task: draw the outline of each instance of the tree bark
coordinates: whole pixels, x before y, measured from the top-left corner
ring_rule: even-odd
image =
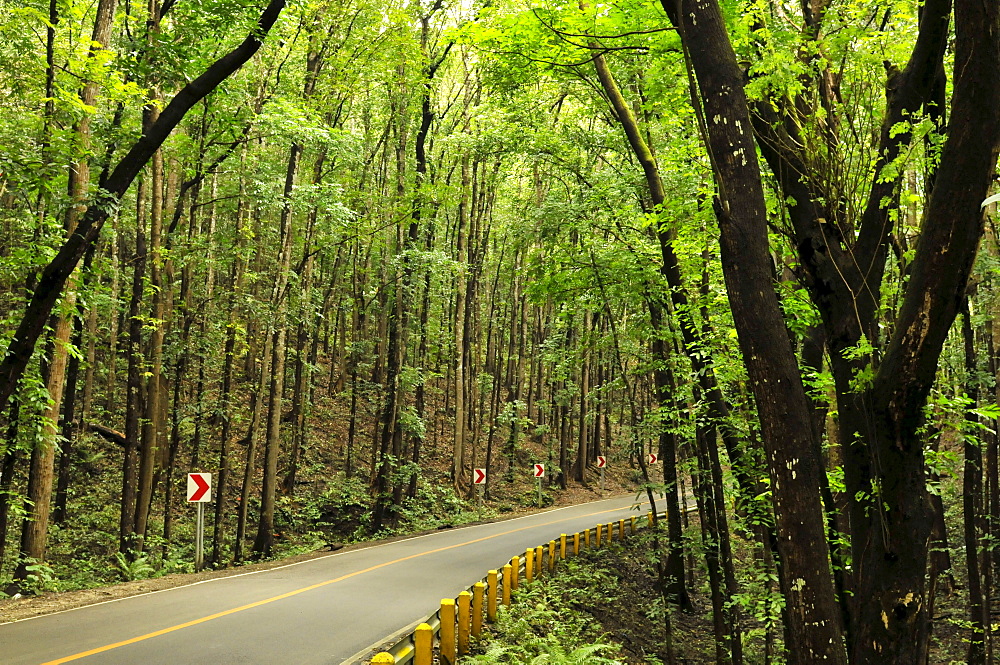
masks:
[[[788,662],[792,665],[820,662],[846,664],[840,615],[830,574],[823,507],[818,493],[824,468],[811,452],[818,449],[813,439],[810,408],[774,288],[774,268],[768,248],[767,215],[743,80],[716,0],[697,3],[683,0],[676,5],[664,1],[664,8],[678,32],[693,71],[692,91],[702,108],[701,117],[707,119],[705,140],[717,183],[716,214],[719,222],[722,266],[741,350],[758,411],[774,500],[779,553],[782,560],[780,579],[787,610]]]
[[[160,448],[166,444],[162,414],[161,401],[166,399],[166,388],[163,373],[163,349],[166,321],[166,281],[164,277],[163,236],[163,189],[164,169],[162,152],[158,149],[152,156],[150,174],[150,242],[148,259],[150,270],[150,284],[152,288],[151,318],[152,326],[147,357],[149,365],[145,388],[145,408],[142,424],[134,524],[135,538],[132,549],[137,553],[143,550],[151,506]],[[148,127],[156,122],[158,111],[155,105],[150,105],[146,110],[143,123]],[[151,0],[151,7],[156,6],[156,0]]]
[[[273,320],[270,336],[273,340],[271,348],[270,387],[268,395],[268,409],[264,456],[264,472],[261,493],[261,505],[257,533],[253,546],[254,558],[271,557],[275,533],[274,522],[275,492],[277,487],[277,465],[280,452],[281,436],[282,401],[284,390],[287,324],[286,317],[288,302],[287,288],[292,244],[292,213],[291,198],[302,149],[301,144],[295,143],[290,148],[284,187],[284,201],[281,213],[277,279],[272,294]]]
[[[9,421],[6,432],[6,443],[0,461],[0,566],[4,560],[9,523],[13,479],[19,457],[19,451],[16,446],[20,415],[20,402],[17,398],[11,402],[8,414]]]
[[[979,391],[974,335],[967,297],[962,306],[962,332],[964,347],[966,378],[965,394],[969,401],[965,418],[967,429],[961,432],[964,444],[963,505],[963,520],[969,601],[969,620],[971,628],[967,653],[967,665],[986,665],[986,655],[987,631],[989,624],[988,606],[984,600],[983,568],[985,549],[980,539],[979,523],[983,512],[982,490],[983,470],[982,465],[983,457],[978,434],[978,415],[972,411],[978,407]]]
[[[138,447],[140,428],[140,416],[142,411],[141,354],[142,324],[139,313],[142,298],[146,259],[146,250],[144,230],[144,205],[145,181],[140,181],[137,193],[137,215],[136,248],[133,260],[133,273],[128,316],[129,330],[127,346],[128,366],[126,390],[125,445],[123,452],[121,505],[119,528],[119,549],[123,554],[132,550],[135,519],[135,507],[137,495]]]
[[[465,334],[466,306],[466,271],[469,267],[466,241],[469,198],[469,158],[464,154],[461,159],[461,197],[459,203],[455,236],[456,260],[460,266],[456,276],[454,335],[455,370],[454,377],[455,403],[455,430],[451,469],[452,482],[457,491],[461,490],[466,444],[466,419],[465,396],[467,391],[465,372],[466,349],[467,341]]]

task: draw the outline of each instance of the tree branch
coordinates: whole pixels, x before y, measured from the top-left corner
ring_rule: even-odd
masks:
[[[101,228],[109,216],[115,213],[122,197],[147,162],[192,107],[209,94],[224,80],[236,71],[256,53],[285,5],[285,0],[270,0],[253,32],[238,46],[208,67],[203,74],[189,83],[177,93],[160,115],[158,120],[137,140],[107,178],[95,201],[88,207],[76,229],[66,240],[56,255],[44,269],[26,310],[0,365],[0,412],[4,409],[14,391],[33,353],[37,341],[53,308],[61,295],[66,282],[88,247],[97,241]]]

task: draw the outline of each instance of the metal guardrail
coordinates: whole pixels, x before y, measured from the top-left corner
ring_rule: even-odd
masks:
[[[416,655],[415,629],[406,629],[406,635],[379,655],[386,654],[393,656],[395,665],[403,665],[413,663]],[[426,624],[430,626],[434,642],[439,639],[441,630],[440,609],[412,625]],[[613,531],[612,523],[599,524],[577,533],[581,535],[586,534],[586,543],[591,543],[590,534],[595,533],[593,541],[598,547],[602,536],[597,533],[607,527]],[[526,559],[518,556],[518,568],[516,572],[512,571],[514,579],[520,580],[522,576],[526,577],[528,568]],[[471,593],[478,582],[488,584],[490,575],[488,574],[467,588],[463,591]],[[553,566],[551,543],[557,541],[551,541],[542,547],[543,553],[549,545],[549,569]],[[634,534],[637,528],[637,516],[631,516],[630,521],[630,531]],[[498,571],[497,584],[502,585],[502,571]],[[656,514],[657,519],[666,517],[665,511]],[[620,529],[620,539],[624,537],[623,529]],[[541,568],[537,568],[537,574],[541,575]],[[651,522],[648,516],[646,526]],[[624,524],[625,520],[619,520],[619,523]],[[652,510],[647,515],[652,516]],[[511,557],[512,563],[515,557]]]

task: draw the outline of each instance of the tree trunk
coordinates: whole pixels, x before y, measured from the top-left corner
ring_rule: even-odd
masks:
[[[455,295],[454,343],[455,363],[454,383],[455,411],[455,431],[451,469],[452,481],[456,491],[460,491],[463,483],[462,477],[465,460],[466,434],[466,420],[465,397],[467,388],[465,374],[466,346],[468,342],[465,336],[466,304],[466,271],[469,267],[466,240],[469,198],[469,158],[463,154],[461,161],[461,197],[459,202],[455,236],[456,257],[459,267],[456,278]]]
[[[32,450],[27,489],[27,513],[23,524],[20,545],[20,560],[13,576],[15,583],[26,579],[28,572],[27,565],[45,560],[54,475],[54,468],[58,421],[63,394],[68,358],[68,346],[72,324],[72,312],[76,298],[76,290],[71,286],[63,303],[66,312],[59,317],[53,336],[53,355],[48,367],[48,377],[45,385],[50,399],[43,413],[41,437]]]
[[[270,366],[272,355],[272,339],[269,335],[263,353],[261,366],[256,388],[251,397],[251,417],[246,440],[246,448],[244,472],[242,480],[237,519],[237,525],[233,548],[233,562],[238,563],[243,561],[243,552],[249,509],[249,500],[256,468],[257,450],[257,443],[263,410],[263,405],[270,375]]]
[[[134,524],[135,541],[133,547],[136,553],[143,551],[154,488],[154,479],[162,446],[166,443],[163,428],[161,400],[165,399],[165,380],[163,374],[163,347],[165,332],[166,305],[165,283],[162,251],[163,241],[163,164],[162,151],[154,152],[151,165],[150,232],[149,262],[152,293],[151,315],[152,321],[148,359],[150,364],[145,389],[145,408],[141,431],[141,441]],[[148,116],[145,123],[147,127],[156,122],[158,112],[154,105],[147,109]]]
[[[970,632],[967,659],[968,665],[986,665],[986,648],[990,618],[987,605],[984,599],[983,566],[985,549],[980,539],[980,523],[983,512],[982,489],[983,471],[982,467],[983,457],[978,434],[978,415],[971,410],[978,407],[979,389],[974,336],[968,300],[966,297],[962,307],[962,330],[965,356],[967,409],[965,418],[967,430],[962,431],[964,444],[963,518],[969,601],[969,616]]]
[[[701,117],[709,119],[705,139],[717,182],[716,214],[719,222],[722,265],[739,341],[758,412],[774,498],[779,552],[782,560],[781,585],[788,612],[789,665],[825,662],[844,665],[841,618],[831,577],[823,508],[818,490],[824,468],[811,452],[819,449],[812,437],[811,412],[774,288],[774,269],[768,246],[767,213],[740,70],[716,1],[700,2],[662,3],[672,22],[679,32],[700,93]]]
[[[659,453],[663,466],[667,527],[667,552],[665,566],[667,598],[687,612],[692,609],[691,601],[686,582],[681,514],[678,498],[677,451],[677,438],[676,431],[680,429],[675,421],[681,409],[679,393],[670,366],[668,347],[664,338],[669,332],[663,322],[663,314],[657,301],[651,299],[647,301],[653,332],[652,355],[656,365],[654,371],[657,405],[661,412],[659,428]]]
[[[696,426],[696,438],[695,442],[698,467],[694,482],[694,486],[702,534],[702,546],[708,575],[711,594],[712,616],[715,638],[715,662],[719,665],[734,665],[734,648],[738,639],[729,620],[729,615],[726,605],[728,600],[724,587],[718,519],[719,507],[716,503],[710,462],[708,457],[706,437],[707,427],[699,422]]]
[[[274,520],[275,493],[277,485],[277,464],[280,451],[281,437],[280,428],[284,387],[287,324],[286,317],[288,299],[287,290],[292,242],[291,220],[292,216],[291,197],[302,149],[296,142],[290,149],[283,195],[284,199],[281,215],[277,280],[272,295],[274,316],[271,337],[272,338],[270,384],[264,457],[264,471],[261,494],[261,506],[257,533],[253,546],[254,559],[271,557],[275,533]]]
[[[16,398],[11,401],[9,412],[9,421],[6,433],[6,443],[0,461],[0,565],[3,565],[6,548],[12,493],[12,486],[19,455],[19,451],[16,447],[20,415],[20,401]]]
[[[580,404],[578,416],[577,449],[577,457],[575,469],[576,480],[586,485],[586,471],[589,455],[589,442],[588,438],[589,428],[587,424],[588,412],[588,395],[590,388],[590,357],[593,352],[586,349],[590,344],[590,336],[592,321],[591,313],[584,310],[582,323],[583,327],[580,343],[584,348],[580,364]]]
[[[136,249],[133,261],[133,274],[128,317],[129,331],[127,346],[128,360],[128,371],[126,391],[125,442],[123,460],[119,548],[122,553],[128,553],[134,546],[135,505],[137,497],[138,447],[142,406],[142,358],[141,354],[142,324],[139,314],[142,298],[146,259],[146,249],[144,231],[144,207],[145,181],[140,181],[137,194],[137,214]]]
[[[76,396],[80,371],[80,362],[78,356],[72,356],[69,361],[61,422],[62,443],[60,449],[56,486],[55,500],[51,520],[58,525],[64,525],[67,518],[67,505],[74,446],[77,430],[75,423],[75,416],[77,400]],[[83,333],[83,318],[73,316],[73,345],[78,349],[82,347]],[[85,272],[90,266],[85,266]]]

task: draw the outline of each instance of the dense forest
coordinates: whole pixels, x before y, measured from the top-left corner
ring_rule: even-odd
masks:
[[[213,472],[216,498],[208,514],[208,561],[216,568],[277,555],[295,537],[370,538],[420,527],[420,513],[473,510],[473,468],[486,468],[486,510],[534,496],[527,467],[547,463],[546,493],[596,484],[599,455],[666,510],[651,557],[665,606],[688,612],[694,585],[708,588],[718,663],[756,662],[746,614],[763,615],[782,644],[771,663],[928,663],[940,597],[959,593],[967,663],[992,663],[1000,530],[997,299],[996,161],[1000,143],[1000,3],[996,0],[801,0],[452,3],[447,0],[303,2],[2,0],[0,54],[0,580],[8,595],[107,581],[106,574],[178,569],[191,533],[183,492],[186,471]],[[696,502],[698,529],[685,528],[687,496]]]

